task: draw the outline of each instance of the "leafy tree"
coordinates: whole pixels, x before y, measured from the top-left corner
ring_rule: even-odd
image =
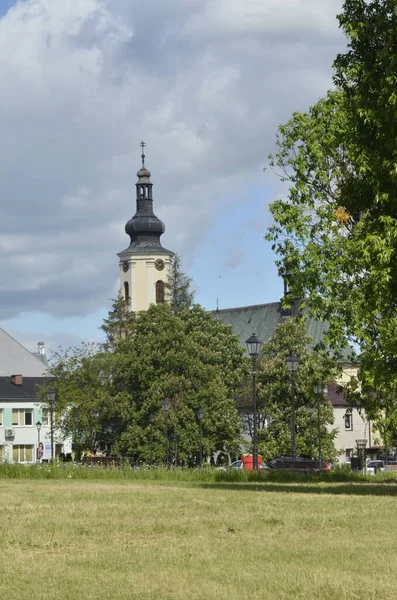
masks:
[[[191,290],[192,279],[183,273],[181,266],[181,261],[179,255],[176,254],[173,258],[171,270],[169,277],[166,283],[166,289],[168,290],[170,298],[170,306],[175,314],[179,311],[188,309],[192,306],[194,299],[194,291]]]
[[[281,171],[281,177],[290,183],[289,196],[270,205],[275,222],[267,234],[279,256],[279,267],[281,271],[287,267],[292,274],[291,287],[295,295],[307,298],[310,309],[317,317],[330,321],[328,340],[336,349],[348,341],[359,346],[361,353],[359,379],[376,393],[362,395],[362,404],[369,412],[376,408],[379,418],[384,412],[384,405],[392,394],[397,382],[397,217],[395,202],[397,189],[396,82],[396,39],[397,27],[396,4],[394,0],[346,0],[339,21],[349,39],[349,49],[335,60],[335,78],[336,88],[306,113],[295,113],[288,123],[279,129],[278,153],[270,159],[271,165]]]
[[[135,313],[131,312],[128,302],[122,296],[121,292],[119,292],[117,299],[113,300],[111,311],[108,314],[100,328],[106,334],[106,339],[104,347],[108,349],[113,349],[118,340],[128,335],[131,330],[133,322],[135,318]]]
[[[235,396],[246,371],[247,364],[237,338],[230,329],[198,306],[175,314],[169,305],[153,305],[146,311],[139,312],[129,322],[127,335],[112,338],[112,350],[86,344],[59,354],[50,369],[51,376],[55,378],[57,395],[57,410],[64,415],[59,425],[65,434],[72,434],[81,449],[110,451],[133,457],[137,461],[149,461],[153,448],[153,459],[165,461],[167,444],[174,459],[178,448],[179,461],[192,465],[197,463],[200,441],[198,410],[204,409],[203,430],[204,455],[209,456],[216,451],[238,452],[240,438],[240,423],[235,402]],[[169,400],[170,408],[167,420],[162,408],[164,398]],[[114,331],[121,331],[113,314],[112,327]],[[154,424],[150,424],[150,414],[154,414]]]
[[[295,375],[295,397],[296,411],[295,415],[297,456],[310,456],[312,445],[314,458],[318,457],[317,446],[317,397],[315,391],[316,383],[321,382],[325,385],[336,376],[338,370],[334,361],[319,350],[310,348],[311,341],[306,332],[305,318],[290,318],[278,325],[271,340],[263,346],[259,363],[257,377],[258,387],[258,410],[262,419],[263,426],[259,431],[259,452],[266,460],[278,456],[291,456],[292,376],[287,368],[286,359],[291,352],[299,358],[299,368]],[[333,408],[328,401],[324,400],[320,403],[322,456],[333,461],[337,455],[333,442],[338,431],[334,429],[328,432],[327,425],[333,424]],[[315,413],[311,426],[308,408],[314,409]]]
[[[169,305],[159,305],[137,315],[133,334],[119,341],[116,352],[115,380],[122,380],[130,395],[130,404],[123,417],[125,428],[116,445],[120,453],[133,455],[138,459],[148,460],[150,452],[150,437],[149,414],[155,414],[155,422],[153,428],[156,460],[164,460],[166,444],[165,432],[179,437],[179,459],[191,465],[195,461],[199,446],[199,425],[196,414],[198,409],[204,409],[203,434],[204,451],[207,456],[218,450],[237,452],[240,440],[240,425],[235,403],[235,396],[246,368],[246,362],[237,338],[231,330],[198,306],[175,315]],[[169,399],[170,409],[167,421],[162,410],[162,403],[165,398]]]
[[[98,345],[91,343],[83,343],[80,347],[72,348],[54,355],[49,368],[49,374],[51,378],[50,386],[56,390],[56,399],[55,412],[57,416],[56,427],[65,436],[71,436],[75,445],[81,450],[89,450],[110,449],[122,426],[121,416],[123,407],[128,397],[121,388],[117,389],[112,380],[113,361],[114,357],[110,352],[103,352]],[[41,395],[45,401],[47,386],[41,389]]]

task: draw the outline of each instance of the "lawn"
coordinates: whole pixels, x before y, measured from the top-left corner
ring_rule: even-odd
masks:
[[[397,596],[397,541],[395,527],[397,520],[397,486],[393,484],[344,484],[330,483],[294,484],[159,482],[154,481],[14,480],[1,479],[0,484],[1,519],[0,584],[1,596],[10,600],[168,599],[233,600],[336,599],[394,600]]]

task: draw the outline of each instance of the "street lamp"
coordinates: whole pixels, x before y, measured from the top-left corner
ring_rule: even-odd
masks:
[[[246,341],[247,350],[252,360],[252,385],[253,407],[253,468],[256,472],[258,469],[258,452],[257,429],[257,417],[256,394],[256,369],[257,361],[263,342],[253,333]]]
[[[313,417],[315,413],[315,409],[309,406],[308,408],[307,406],[307,411],[309,416],[310,422],[310,459],[313,460]]]
[[[166,445],[166,462],[167,468],[169,465],[169,448],[168,427],[168,421],[170,405],[170,402],[168,398],[165,398],[162,403],[162,408],[164,413],[165,419],[165,423]]]
[[[155,420],[155,416],[154,413],[150,413],[148,418],[150,425],[150,466],[154,465],[153,464],[153,425]]]
[[[202,468],[203,458],[203,453],[202,434],[202,422],[205,414],[203,409],[199,409],[197,412],[197,417],[199,421],[200,437],[200,468]]]
[[[74,460],[77,461],[80,457],[77,455],[79,454],[78,449],[78,437],[77,432],[78,428],[79,416],[78,412],[75,410],[73,413],[73,426],[74,424],[73,430],[73,434],[74,442],[72,447],[72,451],[74,448]]]
[[[36,424],[37,431],[38,435],[37,457],[37,459],[41,460],[43,456],[43,452],[41,450],[40,446],[41,442],[40,439],[40,435],[42,424],[39,420]]]
[[[295,424],[296,402],[295,378],[295,374],[299,367],[299,358],[292,353],[286,358],[286,362],[289,372],[291,373],[292,393],[292,407],[291,430],[291,455],[294,460],[296,457],[296,428]]]
[[[321,474],[322,468],[322,457],[321,434],[321,401],[324,397],[327,392],[327,388],[320,382],[318,382],[315,387],[315,391],[317,398],[317,416],[318,438],[318,455],[319,469]]]
[[[51,461],[53,461],[54,457],[54,404],[56,396],[56,394],[55,390],[51,389],[50,388],[47,392],[47,399],[50,406],[50,425],[51,447]]]
[[[363,472],[365,460],[365,452],[367,441],[366,439],[358,439],[356,440],[357,452],[358,456],[360,456],[361,460],[361,469]]]

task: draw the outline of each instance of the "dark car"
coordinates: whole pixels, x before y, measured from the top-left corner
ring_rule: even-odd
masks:
[[[319,472],[319,460],[310,459],[299,457],[294,458],[292,457],[276,457],[267,463],[268,467],[275,470],[287,470],[299,472]],[[322,471],[326,471],[331,470],[333,465],[326,461],[322,461]]]

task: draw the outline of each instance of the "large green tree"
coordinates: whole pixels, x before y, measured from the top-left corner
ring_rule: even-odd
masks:
[[[130,404],[124,416],[125,428],[116,445],[120,452],[147,459],[150,451],[150,436],[149,415],[154,413],[155,456],[160,460],[164,458],[166,429],[179,440],[179,459],[191,464],[195,461],[199,444],[199,425],[196,414],[199,409],[204,409],[203,432],[204,451],[207,456],[218,450],[236,452],[240,441],[240,425],[235,402],[235,398],[245,372],[247,364],[237,338],[231,330],[198,306],[175,314],[169,305],[151,307],[137,316],[133,332],[127,337],[120,340],[116,350],[117,358],[114,379],[123,381],[124,388],[130,392]],[[162,410],[162,403],[165,398],[169,400],[170,408],[167,420]]]
[[[310,347],[311,341],[306,332],[305,317],[290,318],[278,326],[271,340],[263,346],[258,367],[258,408],[263,426],[259,431],[259,452],[266,460],[279,456],[291,456],[292,382],[292,378],[285,360],[292,352],[299,360],[299,367],[295,375],[295,391],[296,411],[295,415],[297,456],[318,457],[318,423],[317,414],[318,403],[320,399],[320,413],[322,457],[333,461],[336,457],[336,451],[333,443],[338,430],[326,428],[333,424],[333,407],[322,395],[319,399],[316,393],[316,386],[320,381],[322,387],[334,379],[338,371],[335,361],[330,358],[322,351]],[[314,414],[310,416],[310,408]]]
[[[240,441],[240,423],[235,401],[242,380],[247,371],[247,363],[237,338],[230,329],[198,306],[174,314],[172,307],[165,305],[152,305],[149,310],[137,313],[128,323],[128,331],[124,335],[112,337],[111,349],[84,345],[59,355],[50,370],[56,382],[57,400],[57,411],[63,413],[62,428],[77,439],[81,448],[115,452],[133,457],[135,461],[149,461],[152,447],[155,461],[165,461],[167,444],[174,460],[177,446],[179,461],[196,465],[200,446],[200,429],[196,411],[204,410],[202,425],[204,455],[208,456],[217,451],[237,453]],[[169,412],[167,418],[161,406],[165,398],[169,400]],[[111,313],[112,331],[119,331],[112,307]],[[121,310],[119,318],[124,320],[125,316]],[[155,423],[149,423],[151,414]]]
[[[330,321],[328,340],[336,349],[348,341],[358,345],[362,354],[360,378],[365,383],[361,401],[369,410],[376,409],[379,415],[384,412],[382,398],[390,395],[397,382],[397,211],[396,70],[396,43],[397,35],[396,2],[389,0],[346,0],[339,21],[348,38],[349,46],[347,52],[338,56],[335,62],[335,89],[305,113],[296,113],[279,131],[277,154],[270,159],[271,165],[281,171],[281,177],[291,184],[287,197],[270,205],[275,222],[267,234],[279,256],[279,270],[288,269],[292,275],[291,287],[295,294],[307,299],[311,310],[317,317]]]

